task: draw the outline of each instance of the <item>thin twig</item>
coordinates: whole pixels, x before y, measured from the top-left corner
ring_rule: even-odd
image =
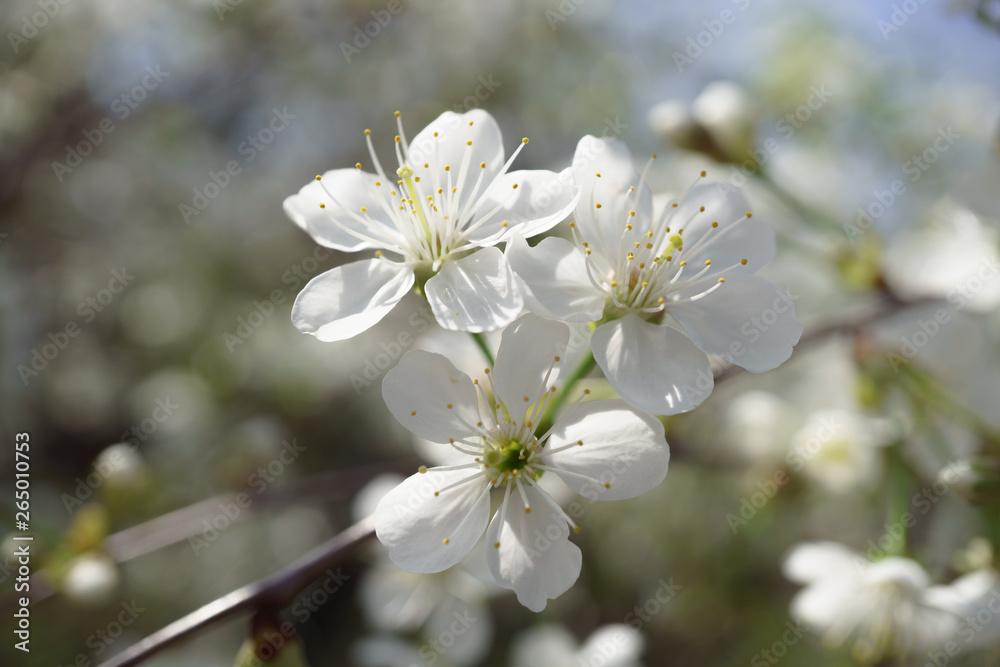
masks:
[[[283,608],[302,590],[329,568],[347,558],[360,544],[374,536],[374,521],[369,518],[354,525],[268,577],[248,584],[213,601],[152,634],[101,665],[101,667],[127,667],[138,664],[142,661],[216,622],[242,612],[251,612],[263,608]]]

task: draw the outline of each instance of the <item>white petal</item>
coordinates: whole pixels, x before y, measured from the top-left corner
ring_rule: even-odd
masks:
[[[394,226],[383,210],[375,193],[376,176],[356,169],[338,169],[325,172],[322,182],[313,179],[297,193],[286,198],[283,205],[286,215],[309,233],[319,244],[344,251],[355,251],[376,246],[359,239],[343,229],[343,226],[369,236],[384,237]],[[370,219],[370,224],[359,222],[351,213]],[[361,213],[361,208],[367,208],[367,213]],[[321,202],[326,208],[320,208]]]
[[[596,288],[588,277],[584,255],[567,240],[555,237],[545,238],[532,249],[519,234],[514,234],[507,243],[506,256],[523,287],[525,303],[528,309],[545,318],[576,322],[586,322],[598,320],[602,316],[607,296],[603,291]]]
[[[775,234],[771,226],[758,217],[745,217],[750,209],[741,189],[726,183],[700,182],[688,191],[672,214],[668,224],[674,229],[683,228],[684,254],[694,249],[692,254],[682,256],[692,265],[701,266],[707,258],[712,260],[712,271],[706,274],[706,279],[730,267],[735,274],[754,274],[773,258],[775,253]],[[743,258],[749,260],[745,266],[740,262]],[[719,222],[716,229],[711,226],[713,222]],[[704,212],[698,210],[703,206]]]
[[[380,630],[413,632],[425,623],[443,596],[438,583],[431,578],[406,572],[385,559],[365,571],[360,582],[358,592],[358,603],[371,625]]]
[[[457,188],[458,198],[452,214],[459,215],[472,193],[482,170],[483,184],[480,191],[495,179],[504,162],[504,151],[500,129],[493,117],[485,111],[476,109],[462,114],[446,111],[413,138],[409,143],[409,164],[424,183],[434,183],[436,179],[447,179],[443,168],[449,165],[452,176],[452,187]],[[465,178],[459,181],[459,170],[467,153],[469,164]],[[487,167],[479,168],[484,161]],[[441,180],[444,186],[448,180]]]
[[[668,305],[668,313],[677,320],[699,348],[709,354],[717,355],[752,372],[761,372],[773,369],[789,358],[804,329],[796,317],[791,297],[783,290],[765,279],[754,276],[735,276],[730,278],[719,288],[701,299],[679,305]]]
[[[577,655],[577,662],[581,665],[595,665],[599,664],[605,667],[639,667],[639,659],[642,653],[644,641],[640,632],[631,626],[623,624],[613,624],[600,627],[587,639]]]
[[[647,229],[652,213],[652,198],[648,186],[644,185],[637,192],[629,192],[632,187],[638,188],[640,178],[633,165],[631,154],[625,144],[617,140],[597,138],[588,135],[581,139],[574,155],[572,166],[574,177],[581,190],[574,218],[585,240],[592,244],[595,250],[610,258],[617,258],[620,239],[627,222],[640,229]],[[628,215],[628,210],[636,210],[636,215],[632,217]]]
[[[440,572],[456,564],[464,558],[480,538],[489,518],[489,493],[483,493],[489,483],[485,477],[442,491],[441,489],[479,472],[477,469],[444,471],[431,468],[425,474],[417,473],[411,476],[384,497],[377,507],[374,516],[377,537],[387,549],[391,560],[400,567],[410,572],[421,573]]]
[[[670,415],[692,410],[710,395],[714,385],[714,380],[707,357],[682,333],[669,327],[655,325],[644,321],[632,314],[602,325],[594,331],[591,343],[596,361],[619,396],[632,405],[653,414]]]
[[[482,197],[475,205],[474,225],[482,216],[490,215],[489,220],[467,235],[470,241],[477,242],[489,239],[493,244],[502,241],[514,231],[518,231],[525,237],[531,237],[548,230],[564,219],[573,211],[579,197],[579,189],[573,181],[572,176],[568,169],[560,173],[544,170],[521,170],[507,173],[493,183],[486,197]],[[500,209],[492,213],[497,207],[503,205]]]
[[[619,500],[638,496],[658,486],[666,476],[669,462],[669,448],[665,439],[662,422],[650,415],[633,409],[618,401],[596,401],[582,404],[560,418],[542,453],[543,461],[573,490],[591,500]],[[561,470],[589,477],[595,482],[568,475],[560,475]],[[554,451],[569,445],[564,451]]]
[[[841,580],[830,579],[818,582],[803,589],[791,600],[790,611],[794,619],[806,625],[824,631],[840,620],[843,614],[849,613],[852,607],[856,605],[857,587]]]
[[[422,632],[424,637],[441,638],[442,642],[439,646],[443,648],[449,634],[454,640],[447,649],[448,664],[458,667],[481,664],[482,659],[489,649],[493,638],[493,620],[486,605],[469,602],[449,594],[442,603],[435,608]],[[426,665],[427,651],[425,646],[422,656],[425,660],[415,665]]]
[[[515,419],[519,419],[523,409],[536,402],[553,383],[558,375],[559,363],[555,362],[555,358],[565,354],[569,337],[569,329],[565,324],[546,320],[527,313],[507,326],[502,335],[494,366],[494,381],[497,394]],[[557,366],[549,376],[546,385],[546,373],[553,365]]]
[[[500,250],[491,247],[482,249],[457,261],[445,261],[440,271],[425,284],[425,294],[439,324],[446,329],[474,332],[490,331],[500,328],[513,320],[521,312],[523,300],[514,283],[514,276]]]
[[[397,365],[385,375],[382,384],[383,399],[393,416],[405,427],[413,433],[432,442],[446,443],[450,438],[459,439],[478,436],[476,425],[480,418],[478,398],[471,379],[465,374],[457,370],[449,360],[441,355],[417,349],[406,352]]]
[[[425,660],[414,644],[395,635],[386,634],[361,638],[351,646],[351,659],[363,667],[390,667],[419,665]]]
[[[869,563],[861,554],[839,543],[827,541],[805,543],[798,545],[787,555],[783,564],[783,574],[790,580],[797,583],[810,583],[828,578],[850,577],[858,577]]]
[[[577,651],[577,640],[563,626],[553,624],[533,627],[515,637],[512,648],[512,667],[578,667],[580,663],[575,658]]]
[[[415,280],[411,270],[379,259],[368,259],[336,267],[311,279],[296,297],[291,316],[293,324],[302,332],[312,334],[322,341],[334,341],[348,339],[368,329],[382,319],[409,291]]]
[[[551,507],[537,488],[524,488],[532,513],[525,513],[524,503],[516,489],[512,490],[508,499],[505,520],[502,526],[500,522],[501,510],[496,513],[487,531],[487,557],[492,574],[502,586],[515,592],[520,603],[532,611],[538,612],[544,609],[548,600],[557,597],[569,589],[578,578],[582,563],[582,552],[568,540],[569,530],[565,519]]]

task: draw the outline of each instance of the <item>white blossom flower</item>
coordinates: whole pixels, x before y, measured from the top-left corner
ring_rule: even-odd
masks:
[[[966,575],[946,586],[933,586],[929,576],[919,563],[903,557],[890,557],[872,563],[848,547],[832,542],[818,542],[799,545],[785,558],[784,569],[786,578],[806,586],[792,601],[791,610],[794,617],[823,635],[824,642],[833,648],[850,642],[854,657],[862,663],[873,664],[887,657],[906,657],[941,646],[962,630],[964,618],[996,583],[995,573],[985,572]]]
[[[383,380],[383,396],[392,415],[413,434],[459,451],[464,462],[420,470],[382,498],[375,512],[376,533],[394,562],[405,570],[421,573],[440,572],[460,562],[487,530],[487,561],[498,584],[514,591],[522,604],[536,612],[575,583],[581,568],[581,550],[569,541],[569,529],[579,527],[537,483],[544,473],[553,473],[577,493],[594,500],[614,500],[635,497],[657,486],[666,475],[670,453],[659,420],[617,401],[595,401],[576,405],[564,413],[547,433],[536,437],[535,430],[553,396],[552,387],[569,334],[567,326],[528,314],[508,326],[502,335],[494,369],[486,372],[496,400],[489,401],[481,385],[456,369],[444,356],[420,350],[410,350]],[[490,521],[490,490],[504,489],[500,508]]]
[[[702,181],[692,186],[680,202],[673,202],[655,216],[650,190],[635,172],[629,151],[621,142],[587,136],[579,142],[571,169],[582,193],[571,225],[576,243],[548,237],[532,249],[517,235],[508,243],[507,256],[525,287],[527,307],[543,317],[569,321],[601,321],[591,338],[595,359],[618,394],[632,405],[655,414],[675,414],[693,409],[711,393],[714,384],[706,353],[722,357],[754,373],[769,370],[785,362],[802,332],[789,294],[755,274],[775,253],[774,230],[751,215],[739,189]]]
[[[643,649],[643,636],[633,627],[621,623],[599,627],[586,639],[583,645],[579,645],[573,635],[560,625],[545,625],[534,627],[515,638],[512,648],[511,667],[641,667],[640,657]]]
[[[900,431],[891,420],[879,417],[870,417],[857,411],[838,409],[827,409],[811,413],[802,427],[792,436],[790,451],[787,460],[795,470],[801,470],[814,480],[832,492],[843,493],[862,487],[871,488],[882,478],[882,449],[899,437]]]
[[[1000,306],[1000,249],[1000,233],[985,224],[970,210],[946,199],[935,204],[931,212],[931,220],[892,239],[885,251],[882,264],[886,279],[897,294],[906,299],[933,298],[946,299],[958,309],[967,307],[974,312],[989,312]]]
[[[445,112],[408,143],[397,112],[398,134],[394,140],[398,169],[387,175],[375,153],[369,129],[364,132],[376,174],[363,171],[359,162],[355,168],[331,170],[285,200],[284,212],[321,245],[347,252],[375,249],[375,257],[339,266],[312,279],[297,297],[291,316],[296,328],[327,342],[353,337],[381,320],[412,287],[425,295],[439,323],[447,329],[476,332],[497,329],[513,320],[522,310],[522,300],[503,255],[495,246],[515,231],[529,237],[553,227],[572,210],[579,192],[557,173],[541,170],[509,171],[510,165],[527,142],[526,137],[506,162],[499,126],[486,111],[475,110],[462,114]]]
[[[415,633],[429,641],[421,646],[421,650],[433,650],[434,645],[447,651],[448,664],[463,665],[478,663],[489,649],[493,634],[493,621],[488,602],[491,596],[501,591],[488,571],[481,545],[456,567],[438,574],[414,574],[401,569],[390,561],[383,546],[375,543],[375,559],[362,575],[358,591],[358,603],[370,626],[381,632]],[[356,520],[371,516],[383,496],[404,480],[394,473],[376,477],[358,493],[352,505],[352,513]]]

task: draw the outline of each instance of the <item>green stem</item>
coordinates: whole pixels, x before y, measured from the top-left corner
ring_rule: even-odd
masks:
[[[491,350],[483,334],[481,333],[472,333],[470,334],[481,350],[487,360],[490,367],[492,368],[495,363],[495,359]]]
[[[536,430],[536,434],[544,434],[549,430],[554,422],[555,416],[560,408],[567,399],[575,386],[579,381],[589,374],[596,364],[592,351],[588,351],[586,355],[567,378],[562,389],[551,402],[547,411]]]
[[[900,530],[899,537],[887,554],[896,556],[905,555],[907,548],[907,527],[903,519],[904,514],[908,512],[912,486],[909,471],[901,455],[899,443],[895,443],[887,449],[886,455],[889,465],[890,484],[887,515],[887,521],[892,525],[898,526]]]

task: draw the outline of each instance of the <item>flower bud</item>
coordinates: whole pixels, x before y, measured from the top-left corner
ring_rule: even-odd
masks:
[[[754,156],[756,115],[751,102],[743,88],[737,84],[729,81],[716,81],[709,84],[692,104],[692,117],[697,124],[706,130],[713,140],[724,162],[741,163]]]
[[[108,602],[116,591],[119,583],[119,576],[117,566],[108,556],[98,553],[87,553],[76,557],[68,563],[62,585],[63,591],[69,600],[83,607],[98,607]]]

